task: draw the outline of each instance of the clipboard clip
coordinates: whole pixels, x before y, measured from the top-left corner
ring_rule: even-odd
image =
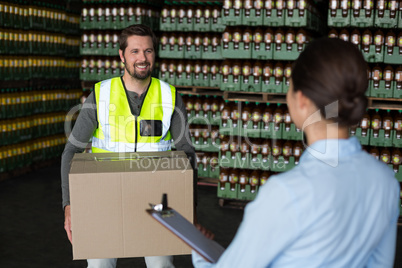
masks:
[[[165,192],[162,196],[162,200],[161,204],[153,205],[155,204],[149,203],[149,204],[152,210],[156,211],[160,213],[164,216],[168,216],[168,215],[172,214],[172,212],[170,208],[168,206],[167,195]]]

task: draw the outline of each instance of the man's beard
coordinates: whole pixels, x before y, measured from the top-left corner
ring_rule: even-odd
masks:
[[[138,80],[145,80],[149,77],[151,76],[152,69],[150,68],[145,74],[137,73],[136,68],[134,64],[132,72],[128,67],[125,60],[124,64],[125,66],[125,71],[127,71],[129,75],[133,78],[137,79]],[[148,62],[145,62],[145,64],[150,65]],[[141,65],[140,63],[139,65]]]

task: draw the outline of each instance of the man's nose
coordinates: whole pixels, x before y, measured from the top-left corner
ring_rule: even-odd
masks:
[[[142,52],[140,53],[139,54],[139,58],[137,58],[141,61],[146,61],[147,57],[146,59],[146,54],[145,53],[147,52]]]

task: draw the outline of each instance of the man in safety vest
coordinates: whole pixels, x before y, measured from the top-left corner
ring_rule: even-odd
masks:
[[[119,39],[120,48],[119,52],[121,61],[125,64],[125,71],[123,76],[110,79],[95,84],[94,89],[88,97],[81,110],[63,153],[61,167],[63,206],[65,213],[65,221],[64,225],[68,238],[71,243],[71,216],[69,198],[68,174],[70,167],[70,162],[74,154],[83,152],[88,142],[92,137],[92,152],[134,152],[165,151],[171,149],[171,140],[173,139],[178,150],[186,151],[194,168],[195,156],[194,148],[191,143],[187,122],[187,117],[183,100],[174,87],[158,79],[150,77],[154,67],[157,39],[151,29],[144,25],[132,25],[123,30]],[[146,267],[173,267],[173,256],[155,256],[153,257],[145,257]],[[88,267],[115,267],[118,259],[93,259],[88,261]]]

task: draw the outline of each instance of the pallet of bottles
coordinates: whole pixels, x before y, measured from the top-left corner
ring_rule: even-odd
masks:
[[[397,0],[383,1],[375,1],[376,5],[374,7],[374,1],[365,1],[331,0],[329,3],[329,8],[327,20],[328,22],[328,26],[337,27],[359,27],[364,28],[369,27],[392,28],[400,28],[401,22],[401,7]]]
[[[164,32],[161,36],[158,54],[161,58],[182,59],[204,59],[219,60],[223,59],[221,48],[221,33],[212,33],[190,32]]]
[[[224,168],[221,167],[220,172],[218,185],[217,190],[217,194],[218,198],[230,200],[246,201],[250,201],[254,199],[258,192],[258,188],[266,183],[270,176],[274,175],[275,173],[269,171],[249,170],[248,169]]]
[[[18,29],[0,29],[0,53],[10,55],[26,55],[30,54],[35,55],[68,55],[71,57],[75,57],[79,56],[79,51],[80,37],[72,36],[61,33],[55,33],[49,32]]]
[[[79,26],[80,18],[76,10],[71,9],[69,4],[68,6],[66,1],[32,1],[17,1],[2,1],[0,4],[0,26],[7,28],[27,29],[38,30],[43,30],[57,32],[62,32],[68,34],[79,34]]]
[[[202,32],[221,32],[225,27],[222,22],[221,13],[221,3],[217,2],[203,2],[194,1],[190,2],[183,2],[179,5],[175,4],[168,4],[163,6],[161,11],[159,27],[161,31],[181,31],[189,32],[193,31]]]
[[[80,28],[85,30],[92,29],[104,29],[102,30],[110,29],[119,30],[134,24],[143,24],[147,25],[153,29],[158,31],[159,23],[160,10],[155,1],[149,1],[142,3],[134,3],[137,1],[131,1],[127,3],[121,1],[118,4],[116,0],[113,3],[96,1],[98,2],[84,3],[81,13]]]
[[[285,0],[273,1],[265,1],[264,6],[262,1],[248,1],[227,0],[223,1],[222,14],[222,23],[225,25],[235,26],[235,25],[258,26],[270,26],[276,27],[280,26],[297,27],[302,27],[314,30],[318,32],[322,32],[324,18],[320,9],[318,9],[316,4],[310,1]]]
[[[402,148],[402,110],[382,110],[376,109],[374,110],[369,110],[363,117],[359,124],[354,127],[350,129],[350,135],[357,137],[362,145]]]
[[[300,29],[296,30],[292,28],[277,28],[277,29],[258,27],[253,28],[247,27],[226,27],[222,35],[221,44],[221,52],[223,58],[238,59],[251,59],[268,60],[272,59],[277,60],[296,60],[301,52],[314,35],[310,32],[304,29]]]
[[[332,28],[328,34],[330,38],[339,38],[345,41],[353,42],[361,50],[366,61],[370,63],[375,63],[400,64],[402,61],[402,32],[397,29],[378,29],[374,31],[369,29],[362,31],[358,29],[350,30],[344,28],[342,29],[336,29]]]
[[[35,56],[31,55],[27,56],[21,55],[3,55],[0,60],[0,75],[3,80],[29,80],[37,78],[51,79],[78,78],[78,73],[80,61],[74,58],[66,58],[59,56]]]
[[[4,146],[0,146],[0,174],[14,172],[15,170],[22,169],[40,161],[47,160],[60,156],[64,148],[67,137],[63,134],[59,134],[57,135],[53,135],[30,140],[20,143],[9,145]]]

